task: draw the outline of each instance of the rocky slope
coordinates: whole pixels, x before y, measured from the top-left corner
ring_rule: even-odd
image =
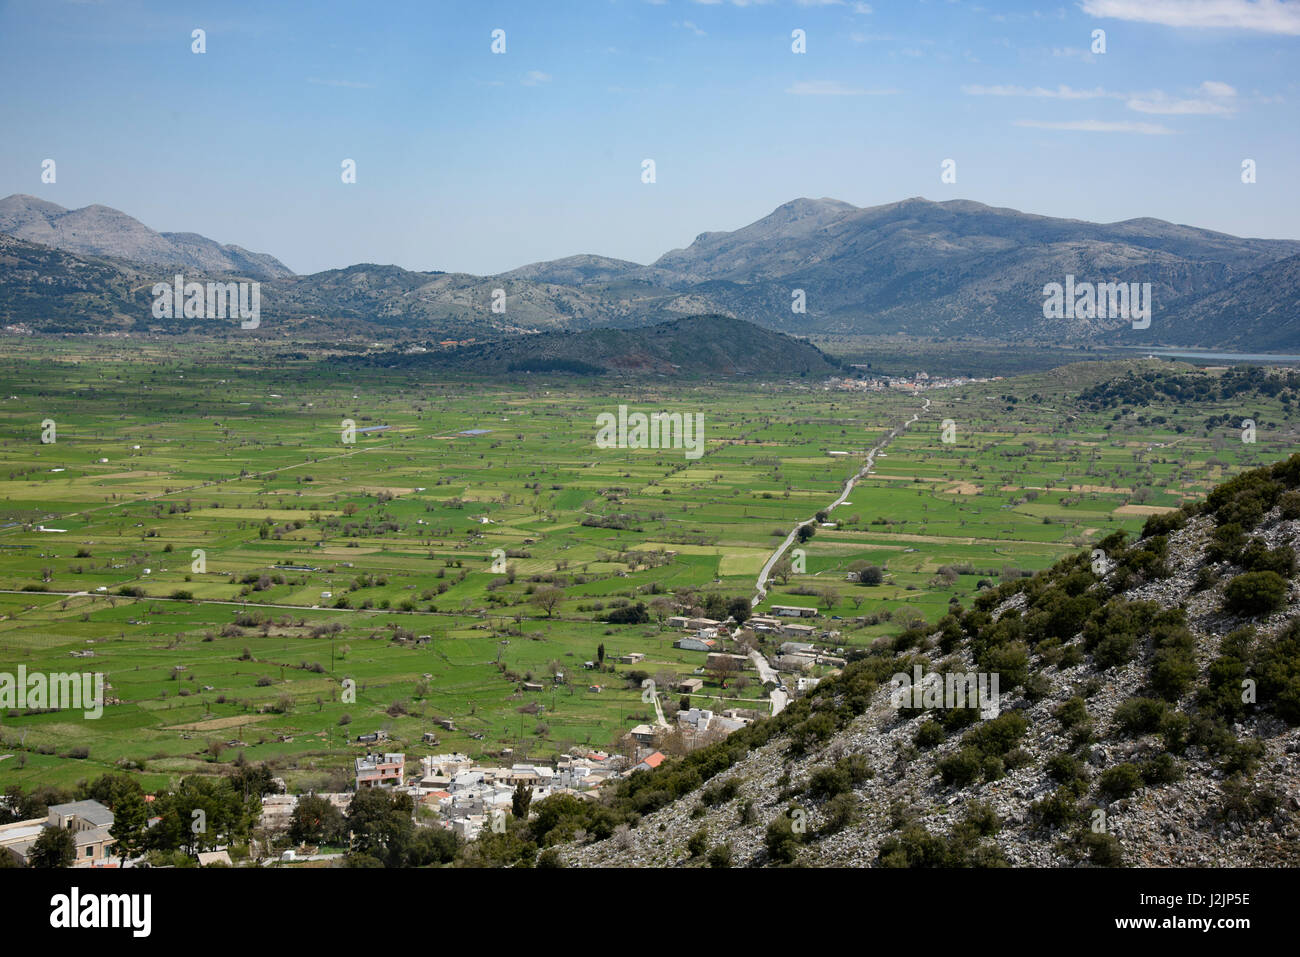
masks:
[[[1103,554],[1080,554],[1037,576],[984,591],[971,609],[879,647],[782,713],[689,757],[634,776],[613,795],[613,807],[640,822],[598,842],[564,844],[559,859],[569,866],[702,866],[728,849],[732,866],[790,863],[818,866],[1070,866],[1081,864],[1143,866],[1300,866],[1300,591],[1293,555],[1300,542],[1300,456],[1221,485],[1205,504],[1151,519],[1138,542],[1107,539]],[[942,672],[1000,671],[1002,692],[997,719],[949,709],[910,710],[893,707],[889,676],[919,664]],[[1281,582],[1278,594],[1253,594],[1270,572]]]
[[[29,195],[15,194],[0,200],[0,232],[25,240],[79,255],[117,258],[145,264],[182,267],[213,275],[234,274],[255,279],[270,279],[293,275],[292,271],[271,255],[251,252],[236,245],[222,245],[196,233],[159,233],[121,211],[98,204],[74,210]]]

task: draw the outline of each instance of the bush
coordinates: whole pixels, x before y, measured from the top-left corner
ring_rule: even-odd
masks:
[[[1121,703],[1115,710],[1115,719],[1124,735],[1131,736],[1153,733],[1157,730],[1166,710],[1165,702],[1155,699],[1136,697]]]
[[[802,836],[794,830],[791,817],[787,814],[782,814],[771,820],[766,829],[764,843],[769,855],[773,861],[780,863],[792,863],[797,855]]]
[[[1072,788],[1062,785],[1051,795],[1033,803],[1030,808],[1031,814],[1040,826],[1059,828],[1067,826],[1075,822],[1078,817],[1078,799]]]
[[[962,739],[963,746],[974,748],[985,756],[1002,756],[1014,747],[1028,728],[1028,720],[1018,712],[1010,711],[987,721],[967,732]]]
[[[942,742],[945,737],[943,726],[932,720],[927,720],[920,725],[913,739],[915,746],[926,749],[931,748]]]
[[[1006,770],[1010,772],[1022,767],[1029,765],[1034,760],[1029,751],[1022,748],[1014,748],[1002,757],[1002,761]]]
[[[1172,756],[1166,753],[1161,753],[1140,763],[1139,772],[1145,785],[1150,786],[1156,786],[1172,783],[1180,779],[1182,775],[1177,763]]]
[[[1252,791],[1241,778],[1232,778],[1225,782],[1222,788],[1223,800],[1214,813],[1215,817],[1226,823],[1247,824],[1273,815],[1281,804],[1281,797],[1268,786]]]
[[[1269,549],[1264,541],[1253,538],[1242,551],[1237,561],[1245,571],[1272,571],[1285,578],[1293,576],[1296,569],[1296,557],[1293,549],[1287,546],[1282,546],[1275,549]]]
[[[1237,615],[1254,616],[1269,613],[1281,607],[1288,593],[1288,582],[1274,571],[1248,572],[1233,578],[1225,588],[1225,610]]]
[[[739,790],[739,781],[734,777],[707,787],[700,792],[700,799],[704,805],[711,807],[730,801],[736,796]]]
[[[902,868],[943,867],[948,865],[948,850],[944,841],[919,825],[913,825],[903,830],[900,834],[889,837],[881,843],[879,855],[881,865],[885,867]]]
[[[975,781],[980,773],[982,762],[980,754],[972,748],[965,748],[956,754],[943,759],[937,764],[936,768],[945,786],[964,787]]]
[[[1065,701],[1055,710],[1054,715],[1061,723],[1063,728],[1068,730],[1080,724],[1088,719],[1088,714],[1085,700],[1081,697],[1076,695]]]
[[[826,820],[819,833],[825,835],[836,833],[851,825],[857,817],[857,802],[853,795],[848,793],[843,793],[837,795],[827,802],[823,810],[826,816]]]
[[[700,827],[688,840],[686,846],[689,853],[693,858],[703,856],[708,848],[708,835],[706,829]]]
[[[1138,766],[1131,763],[1122,763],[1109,768],[1102,772],[1098,779],[1098,787],[1101,794],[1109,800],[1118,800],[1131,794],[1144,785],[1143,777]]]
[[[1113,834],[1088,831],[1083,837],[1081,842],[1090,863],[1102,867],[1117,867],[1123,864],[1123,855],[1117,838]]]
[[[1257,665],[1260,700],[1267,703],[1277,715],[1293,726],[1300,725],[1300,621],[1292,621],[1288,627],[1260,652]],[[1238,682],[1235,691],[1239,700],[1240,686]]]
[[[1063,752],[1052,757],[1045,763],[1045,768],[1049,776],[1059,784],[1073,787],[1086,785],[1088,778],[1088,774],[1086,766],[1081,760],[1067,753]]]
[[[831,715],[824,712],[819,712],[807,718],[791,730],[791,750],[793,754],[798,755],[803,753],[811,747],[830,738],[836,729],[836,724],[834,719]]]
[[[849,791],[853,786],[867,779],[871,773],[863,755],[853,755],[840,759],[833,765],[815,769],[810,778],[808,793],[813,799],[831,798]]]
[[[650,622],[650,616],[644,603],[639,602],[634,605],[628,605],[610,611],[605,618],[608,623],[615,624],[642,624]]]
[[[1300,518],[1300,491],[1288,491],[1281,496],[1278,501],[1281,511],[1281,517],[1286,520],[1292,520]]]
[[[1161,719],[1157,732],[1161,737],[1166,750],[1172,754],[1182,754],[1187,746],[1191,720],[1183,713],[1168,710]]]
[[[717,868],[727,868],[731,866],[732,860],[732,850],[728,842],[714,846],[709,852],[707,858],[707,862],[710,867]]]

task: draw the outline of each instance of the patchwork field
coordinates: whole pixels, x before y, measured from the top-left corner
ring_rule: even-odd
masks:
[[[632,725],[654,719],[638,683],[702,670],[704,654],[676,649],[662,617],[704,606],[709,595],[751,598],[760,567],[793,527],[829,504],[882,436],[932,404],[876,458],[876,468],[804,543],[803,567],[773,586],[762,604],[817,605],[844,648],[863,647],[918,617],[933,619],[985,583],[1033,569],[1192,498],[1235,472],[1294,452],[1296,432],[1288,391],[1251,390],[1228,399],[1157,400],[1088,411],[1078,394],[1126,371],[1221,376],[1154,361],[1096,363],[946,389],[851,391],[812,381],[635,383],[534,374],[496,381],[349,367],[295,351],[196,343],[30,343],[10,338],[0,366],[0,671],[102,672],[111,688],[102,718],[9,707],[0,718],[0,784],[68,783],[125,767],[151,785],[242,759],[272,761],[296,787],[337,785],[364,732],[388,731],[392,750],[542,757],[579,745],[608,748]],[[596,417],[623,404],[633,411],[704,413],[705,454],[689,460],[680,449],[598,449]],[[694,703],[766,708],[766,692],[755,678],[727,685],[708,674]],[[650,606],[649,624],[613,625],[598,618],[627,601]],[[866,562],[885,570],[878,586],[845,580]],[[603,644],[608,670],[585,670]],[[1242,440],[1241,418],[1255,420],[1254,442]],[[634,666],[614,663],[632,651],[646,656]]]

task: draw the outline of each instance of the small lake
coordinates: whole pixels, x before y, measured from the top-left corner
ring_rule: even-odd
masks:
[[[1239,363],[1246,362],[1266,362],[1300,364],[1300,355],[1276,354],[1257,354],[1169,349],[1139,349],[1135,347],[1122,347],[1134,351],[1139,351],[1146,355],[1204,361]]]

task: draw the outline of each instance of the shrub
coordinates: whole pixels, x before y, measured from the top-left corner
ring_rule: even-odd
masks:
[[[1278,502],[1281,512],[1281,517],[1286,520],[1292,520],[1300,518],[1300,491],[1293,490],[1285,493],[1279,498]]]
[[[610,611],[605,618],[608,623],[615,624],[642,624],[650,622],[650,616],[644,603],[639,602],[634,605],[629,605]]]
[[[1172,754],[1182,754],[1187,747],[1190,724],[1190,719],[1182,713],[1168,710],[1161,718],[1157,731],[1160,736],[1167,751]]]
[[[1291,725],[1300,725],[1300,621],[1292,621],[1288,627],[1260,652],[1257,665],[1260,699],[1267,703],[1276,714]],[[1235,689],[1239,700],[1240,683]]]
[[[1123,864],[1123,856],[1118,840],[1113,834],[1089,831],[1084,834],[1081,843],[1091,864],[1102,867],[1117,867]]]
[[[1186,525],[1187,517],[1185,513],[1180,510],[1149,516],[1142,529],[1141,538],[1167,535],[1182,528]]]
[[[688,840],[686,846],[691,857],[699,857],[703,855],[708,848],[708,837],[706,829],[700,827]]]
[[[739,781],[733,777],[710,786],[702,790],[700,796],[703,803],[711,807],[730,801],[739,793]]]
[[[1102,772],[1098,779],[1098,787],[1101,794],[1109,800],[1117,800],[1131,794],[1143,785],[1143,777],[1137,765],[1130,763],[1122,763],[1113,766]]]
[[[1177,763],[1172,756],[1166,753],[1161,753],[1140,763],[1139,769],[1143,782],[1148,786],[1154,786],[1172,783],[1180,779],[1182,775]]]
[[[797,855],[802,836],[794,830],[791,817],[787,814],[782,814],[771,820],[766,829],[764,843],[770,857],[778,863],[792,863]]]
[[[943,726],[932,720],[927,720],[921,724],[914,736],[913,740],[917,747],[928,749],[937,745],[943,741],[945,737]]]
[[[1022,748],[1014,748],[1003,756],[1002,760],[1006,770],[1009,772],[1032,763],[1033,758],[1029,751]]]
[[[803,753],[815,744],[823,742],[833,734],[836,728],[834,718],[823,711],[810,716],[792,729],[791,734],[791,752],[797,755]]]
[[[1193,651],[1188,647],[1168,647],[1157,650],[1153,657],[1150,673],[1151,687],[1166,700],[1173,701],[1181,697],[1187,690],[1197,673],[1197,666]]]
[[[1225,782],[1222,788],[1222,801],[1215,811],[1213,816],[1226,823],[1247,824],[1273,815],[1281,804],[1281,798],[1277,793],[1267,786],[1252,791],[1248,785],[1240,778],[1232,778]]]
[[[1115,719],[1123,734],[1130,736],[1152,733],[1156,731],[1166,710],[1165,702],[1155,699],[1136,697],[1121,703],[1115,710]]]
[[[1265,542],[1257,538],[1251,540],[1242,551],[1238,559],[1238,564],[1248,571],[1273,571],[1285,578],[1293,576],[1296,569],[1296,557],[1293,549],[1287,546],[1282,546],[1270,550]]]
[[[1065,701],[1055,710],[1054,715],[1061,723],[1063,728],[1068,730],[1087,720],[1088,716],[1085,699],[1076,695]]]
[[[853,795],[848,793],[841,793],[830,799],[823,809],[826,819],[820,831],[822,835],[837,833],[853,823],[857,815],[857,802]]]
[[[989,720],[967,732],[962,739],[963,745],[974,748],[984,755],[1000,756],[1012,749],[1028,729],[1028,720],[1017,712],[1011,711]]]
[[[1246,572],[1231,580],[1225,588],[1225,609],[1231,613],[1252,616],[1269,613],[1281,607],[1288,593],[1288,582],[1274,571]]]
[[[815,799],[834,797],[848,791],[855,785],[867,779],[871,774],[863,755],[851,755],[839,760],[833,765],[815,769],[811,775],[808,789],[809,795]]]
[[[981,657],[980,663],[987,672],[999,674],[999,686],[1001,690],[1009,690],[1024,684],[1028,676],[1028,648],[1023,642],[1015,641],[993,648]]]
[[[963,787],[973,782],[981,771],[981,755],[972,748],[965,748],[956,754],[943,759],[937,764],[936,768],[945,786],[952,786]]]
[[[1049,776],[1059,784],[1072,787],[1086,785],[1088,778],[1086,765],[1079,759],[1067,753],[1063,752],[1053,756],[1045,763],[1045,768]]]
[[[897,835],[891,836],[881,843],[879,857],[882,866],[897,868],[941,867],[948,865],[947,846],[943,840],[929,832],[921,825],[912,825]]]
[[[732,860],[732,850],[728,842],[714,846],[709,852],[707,858],[707,862],[710,867],[717,868],[727,868],[731,866]]]

